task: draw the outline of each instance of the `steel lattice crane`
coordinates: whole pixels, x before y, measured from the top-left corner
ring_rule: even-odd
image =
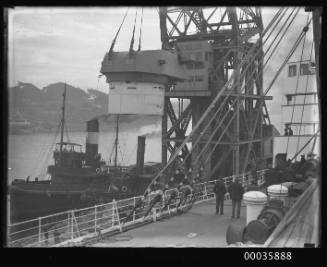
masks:
[[[195,125],[204,112],[229,79],[232,72],[236,72],[231,86],[233,93],[226,90],[214,106],[206,120],[209,127],[201,126],[199,130],[193,134],[190,144],[184,146],[177,160],[177,164],[186,168],[193,167],[193,178],[201,165],[204,170],[202,177],[208,179],[218,175],[226,176],[248,171],[250,166],[260,163],[264,165],[272,163],[272,150],[264,148],[264,143],[270,143],[272,136],[272,129],[265,101],[272,98],[263,95],[263,54],[262,39],[263,25],[260,9],[245,7],[241,8],[231,7],[202,8],[198,7],[161,7],[159,11],[162,49],[175,49],[180,54],[180,60],[184,61],[190,79],[186,82],[174,84],[166,90],[165,99],[165,110],[162,122],[162,162],[164,166],[167,162],[168,153],[172,156],[186,137],[190,127]],[[250,60],[246,63],[242,62],[250,47],[259,39],[258,45],[253,53],[255,60]],[[174,107],[174,97],[178,102],[178,108]],[[229,115],[224,117],[228,110]],[[254,119],[259,115],[259,120]],[[233,101],[238,102],[234,106]],[[195,144],[197,139],[201,140]]]

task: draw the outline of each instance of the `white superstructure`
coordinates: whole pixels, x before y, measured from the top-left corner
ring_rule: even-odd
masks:
[[[163,84],[155,83],[129,82],[124,81],[120,82],[110,82],[109,100],[108,109],[108,114],[130,114],[153,115],[163,115],[164,100],[164,96],[165,88]]]
[[[283,87],[283,95],[284,93],[283,103],[281,107],[281,126],[284,130],[281,132],[281,136],[276,136],[274,139],[274,154],[283,153],[287,153],[287,158],[292,158],[296,153],[300,149],[309,141],[319,128],[319,111],[317,90],[316,86],[315,63],[307,60],[308,61],[289,62],[285,71],[285,84]],[[318,156],[320,155],[320,134],[315,141],[314,137],[298,157],[296,158],[299,159],[301,155],[306,155],[306,156],[312,152]]]

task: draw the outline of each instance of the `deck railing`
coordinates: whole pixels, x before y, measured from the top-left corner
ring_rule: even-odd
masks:
[[[31,220],[10,224],[8,228],[8,246],[13,247],[40,247],[77,245],[87,240],[107,233],[116,231],[121,232],[128,227],[136,226],[141,223],[155,221],[163,217],[172,215],[179,211],[189,208],[191,205],[206,201],[214,197],[213,187],[216,180],[212,180],[204,183],[199,183],[194,186],[194,192],[185,198],[183,204],[181,204],[181,193],[175,189],[170,189],[165,192],[161,201],[152,207],[150,205],[152,197],[147,197],[144,202],[143,196],[137,196],[130,198],[90,207],[81,209],[71,210],[50,215]],[[251,180],[250,173],[246,173],[222,178],[227,186],[237,177],[241,179],[243,186],[247,186]],[[258,185],[263,184],[266,170],[257,171]],[[174,190],[176,191],[176,198],[167,205],[167,201]],[[224,198],[229,199],[229,194],[227,193]]]

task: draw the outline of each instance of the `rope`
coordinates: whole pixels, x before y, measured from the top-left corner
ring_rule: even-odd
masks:
[[[304,50],[304,48],[306,40],[306,35],[307,31],[305,31],[302,47],[300,59],[300,62],[302,62]],[[295,106],[295,104],[296,96],[294,96],[292,111],[291,119],[290,123],[294,122],[293,121]],[[298,73],[297,77],[295,90],[295,94],[297,94],[299,81],[300,73],[300,67]],[[288,151],[290,137],[288,134],[286,149],[286,153],[287,155]],[[308,12],[307,23],[309,18],[309,13]],[[300,66],[301,68],[301,65]]]
[[[111,44],[111,47],[110,47],[108,55],[108,59],[110,59],[110,55],[112,54],[115,43],[121,29],[127,15],[129,9],[128,7],[121,23],[120,27],[119,27],[117,32]]]
[[[141,49],[141,43],[142,33],[143,19],[143,8],[142,6],[141,21],[140,28],[139,43],[138,50],[136,51],[140,51]]]
[[[298,150],[299,146],[300,137],[302,125],[304,112],[304,108],[306,100],[306,96],[308,88],[309,75],[307,75],[306,83],[305,92],[302,108],[301,113],[301,119],[300,123],[299,132],[297,140],[296,152]],[[313,49],[314,42],[312,42],[310,54],[310,57],[309,58],[311,62]]]

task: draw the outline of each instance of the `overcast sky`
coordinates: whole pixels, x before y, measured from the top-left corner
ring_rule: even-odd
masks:
[[[18,81],[32,83],[40,88],[56,82],[66,82],[81,89],[94,88],[108,93],[108,87],[104,77],[98,79],[99,71],[104,54],[108,51],[112,40],[128,7],[118,8],[89,8],[48,8],[17,7],[9,10],[9,20],[8,25],[9,35],[8,39],[9,55],[9,86],[15,85]],[[281,62],[290,49],[307,20],[307,13],[302,9],[281,43],[281,47],[269,66],[263,80],[267,86],[273,76],[272,75],[278,68]],[[144,8],[143,25],[142,50],[161,49],[159,19],[157,8]],[[133,28],[135,8],[131,8],[116,43],[115,51],[128,50]],[[277,115],[276,108],[280,103],[282,94],[283,76],[277,82],[270,94],[275,97],[271,112],[272,117]],[[264,26],[266,26],[278,9],[264,7],[262,11]],[[312,29],[307,33],[306,48],[303,58],[308,60],[310,43],[312,39]],[[300,60],[300,48],[291,60]],[[136,40],[135,48],[139,44]],[[138,7],[139,13],[142,9]]]

